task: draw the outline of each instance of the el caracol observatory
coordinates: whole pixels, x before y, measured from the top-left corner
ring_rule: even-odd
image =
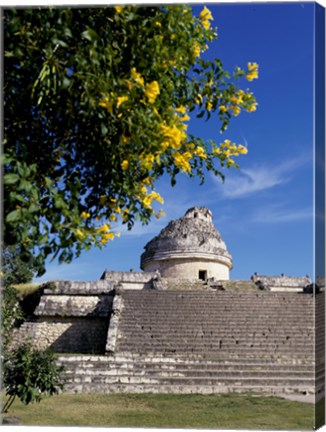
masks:
[[[207,207],[193,207],[188,210],[182,218],[173,220],[155,237],[144,246],[145,251],[141,257],[141,269],[147,272],[159,271],[160,275],[167,278],[184,278],[190,280],[205,280],[213,278],[217,280],[229,280],[229,272],[232,268],[232,258],[220,234],[213,224],[212,213]]]
[[[42,284],[35,293],[27,295],[22,302],[27,319],[13,333],[12,346],[29,341],[38,349],[52,348],[58,355],[56,362],[64,366],[65,392],[78,393],[155,393],[212,394],[232,392],[251,392],[274,395],[313,395],[316,399],[324,397],[325,369],[325,308],[324,279],[314,284],[309,277],[270,276],[254,273],[250,280],[229,280],[229,272],[232,267],[232,259],[220,234],[213,224],[212,212],[204,207],[192,207],[181,218],[170,222],[159,234],[146,244],[141,259],[142,271],[114,271],[105,269],[100,279],[92,281],[55,280]]]

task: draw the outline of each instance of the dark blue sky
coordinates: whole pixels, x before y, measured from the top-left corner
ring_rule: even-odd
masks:
[[[139,258],[145,244],[165,226],[169,220],[181,217],[189,207],[196,205],[208,206],[213,212],[214,222],[233,257],[234,268],[231,273],[231,279],[247,279],[255,272],[263,274],[313,275],[313,109],[314,3],[231,3],[207,5],[212,12],[219,36],[205,54],[210,58],[219,57],[226,69],[232,71],[235,66],[245,67],[248,62],[257,62],[259,66],[259,79],[252,82],[243,81],[243,87],[253,91],[259,104],[256,113],[242,113],[231,121],[230,128],[220,136],[218,122],[211,120],[207,123],[194,119],[190,121],[189,131],[208,139],[224,141],[226,137],[237,143],[247,145],[250,152],[238,159],[241,170],[227,170],[225,184],[209,175],[204,186],[199,187],[199,181],[180,176],[177,186],[173,190],[165,178],[159,181],[157,189],[165,199],[165,217],[144,227],[136,226],[133,231],[128,233],[121,230],[121,239],[116,239],[101,251],[94,250],[84,254],[70,265],[49,264],[49,271],[43,279],[75,279],[88,280],[97,279],[105,268],[116,270],[139,270]],[[202,10],[203,5],[194,7],[196,14]]]

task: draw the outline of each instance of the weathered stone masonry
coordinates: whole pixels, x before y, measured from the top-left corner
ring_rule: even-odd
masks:
[[[252,391],[269,394],[312,393],[319,397],[323,396],[324,386],[325,313],[324,292],[318,294],[309,277],[296,278],[285,276],[263,276],[255,273],[249,281],[229,281],[228,272],[232,265],[231,257],[222,239],[212,223],[212,215],[208,209],[192,208],[180,220],[174,221],[147,245],[141,261],[145,272],[119,272],[104,270],[100,280],[90,282],[58,281],[45,284],[33,299],[28,300],[29,319],[16,331],[15,344],[29,338],[40,348],[52,347],[59,353],[70,353],[57,360],[65,366],[67,382],[65,392],[144,392],[209,393]],[[319,283],[322,292],[325,288]]]

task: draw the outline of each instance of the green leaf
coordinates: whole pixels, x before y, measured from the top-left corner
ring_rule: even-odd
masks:
[[[10,173],[12,174],[5,174],[3,180],[4,184],[11,185],[17,183],[18,179],[19,181],[19,176],[16,174]]]
[[[98,34],[92,29],[89,28],[83,32],[82,33],[82,37],[90,41],[91,42],[97,41],[99,38]]]
[[[19,210],[15,210],[9,213],[6,217],[6,222],[11,223],[16,222],[20,220],[22,215],[20,208]]]
[[[35,204],[31,204],[28,209],[29,212],[32,213],[39,211],[39,206],[38,206]]]

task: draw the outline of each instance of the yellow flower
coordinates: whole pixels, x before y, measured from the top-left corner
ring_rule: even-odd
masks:
[[[117,100],[117,107],[119,108],[120,105],[128,100],[128,96],[120,96],[122,97],[118,97]]]
[[[238,152],[241,154],[246,154],[248,153],[248,149],[245,147],[241,145],[239,145],[238,148]]]
[[[121,168],[124,170],[127,170],[129,166],[129,162],[128,160],[124,160],[121,164]]]
[[[220,146],[223,148],[226,147],[228,148],[231,144],[231,141],[229,139],[225,139],[223,143],[222,142]]]
[[[210,10],[205,6],[204,8],[199,15],[202,24],[205,29],[208,30],[210,27],[210,20],[213,20],[213,17]]]
[[[142,86],[144,86],[144,79],[141,75],[141,74],[137,72],[136,68],[132,68],[131,71],[131,76],[134,80],[135,81]]]
[[[202,102],[202,95],[200,94],[198,94],[196,100],[194,101],[198,104],[201,104]]]
[[[187,113],[186,112],[186,108],[185,106],[181,106],[177,108],[174,110],[180,113],[183,114]]]
[[[251,104],[253,105],[248,106],[247,111],[248,112],[252,112],[256,111],[256,108],[258,104],[256,103]]]
[[[155,102],[156,98],[160,92],[159,85],[157,81],[154,81],[146,85],[145,90],[145,95],[147,98],[149,103],[151,103],[151,104]]]
[[[210,111],[212,109],[213,105],[209,100],[207,103],[207,110]]]
[[[249,62],[247,66],[248,70],[248,72],[246,75],[246,77],[248,81],[252,81],[253,79],[257,79],[258,77],[258,64],[256,63],[251,63]]]
[[[112,114],[113,108],[113,101],[108,98],[109,97],[104,97],[98,104],[99,107],[102,107],[106,109],[110,114]]]
[[[160,194],[154,191],[152,191],[150,195],[152,198],[152,199],[157,201],[163,204],[164,203],[164,199],[162,198]]]
[[[213,17],[210,10],[205,6],[201,12],[200,11],[199,17],[203,20],[213,20]]]
[[[162,26],[161,22],[157,21],[156,20],[155,25],[158,27],[162,27]]]
[[[222,105],[219,107],[219,111],[222,113],[224,113],[228,111],[229,110],[225,107],[227,106]]]
[[[177,151],[174,155],[174,161],[175,165],[183,171],[185,172],[189,172],[191,169],[191,167],[189,163],[189,159],[191,158],[191,154],[188,152],[186,152],[182,154],[178,152]]]
[[[78,237],[83,238],[85,237],[85,234],[79,229],[78,228],[75,232]]]
[[[151,170],[153,167],[154,162],[155,158],[156,157],[152,154],[147,154],[146,156],[143,152],[139,157],[141,164],[141,166],[147,170]]]
[[[131,91],[133,87],[133,83],[129,80],[125,80],[129,91]]]
[[[202,158],[202,159],[206,159],[207,157],[207,156],[203,147],[199,146],[194,150],[194,154]]]
[[[91,216],[90,213],[88,213],[84,211],[81,213],[81,217],[85,219],[91,218],[89,217]]]
[[[243,101],[244,95],[245,97],[245,93],[244,91],[240,89],[237,94],[238,102],[236,103],[242,103]]]
[[[171,126],[167,126],[163,124],[161,126],[161,130],[163,134],[164,139],[162,145],[162,146],[164,150],[170,147],[174,149],[179,149],[182,143],[185,139],[186,138],[186,134],[185,132],[180,130],[176,125]]]
[[[114,8],[119,15],[123,10],[123,7],[121,6],[115,6]]]
[[[202,24],[206,30],[209,30],[210,26],[210,22],[208,20],[204,20],[203,19]]]
[[[153,198],[149,195],[145,197],[142,202],[145,208],[151,208],[152,199]]]
[[[147,188],[145,186],[141,186],[140,191],[140,193],[145,194],[147,193]]]
[[[194,57],[198,57],[200,54],[201,50],[200,45],[196,42],[195,44],[194,42],[193,49],[193,53]]]
[[[105,232],[110,231],[110,225],[108,224],[104,224],[103,226],[97,229],[100,233],[101,233]]]
[[[235,160],[233,160],[229,158],[227,161],[227,165],[228,167],[236,165],[234,161]]]
[[[231,108],[233,112],[234,116],[238,116],[240,114],[241,110],[241,108],[237,106],[232,106]]]
[[[151,179],[152,178],[148,177],[144,179],[142,183],[145,185],[150,186],[151,186]]]
[[[114,233],[110,232],[108,233],[106,233],[102,234],[101,244],[102,242],[102,244],[106,244],[109,240],[113,240],[114,238]]]

